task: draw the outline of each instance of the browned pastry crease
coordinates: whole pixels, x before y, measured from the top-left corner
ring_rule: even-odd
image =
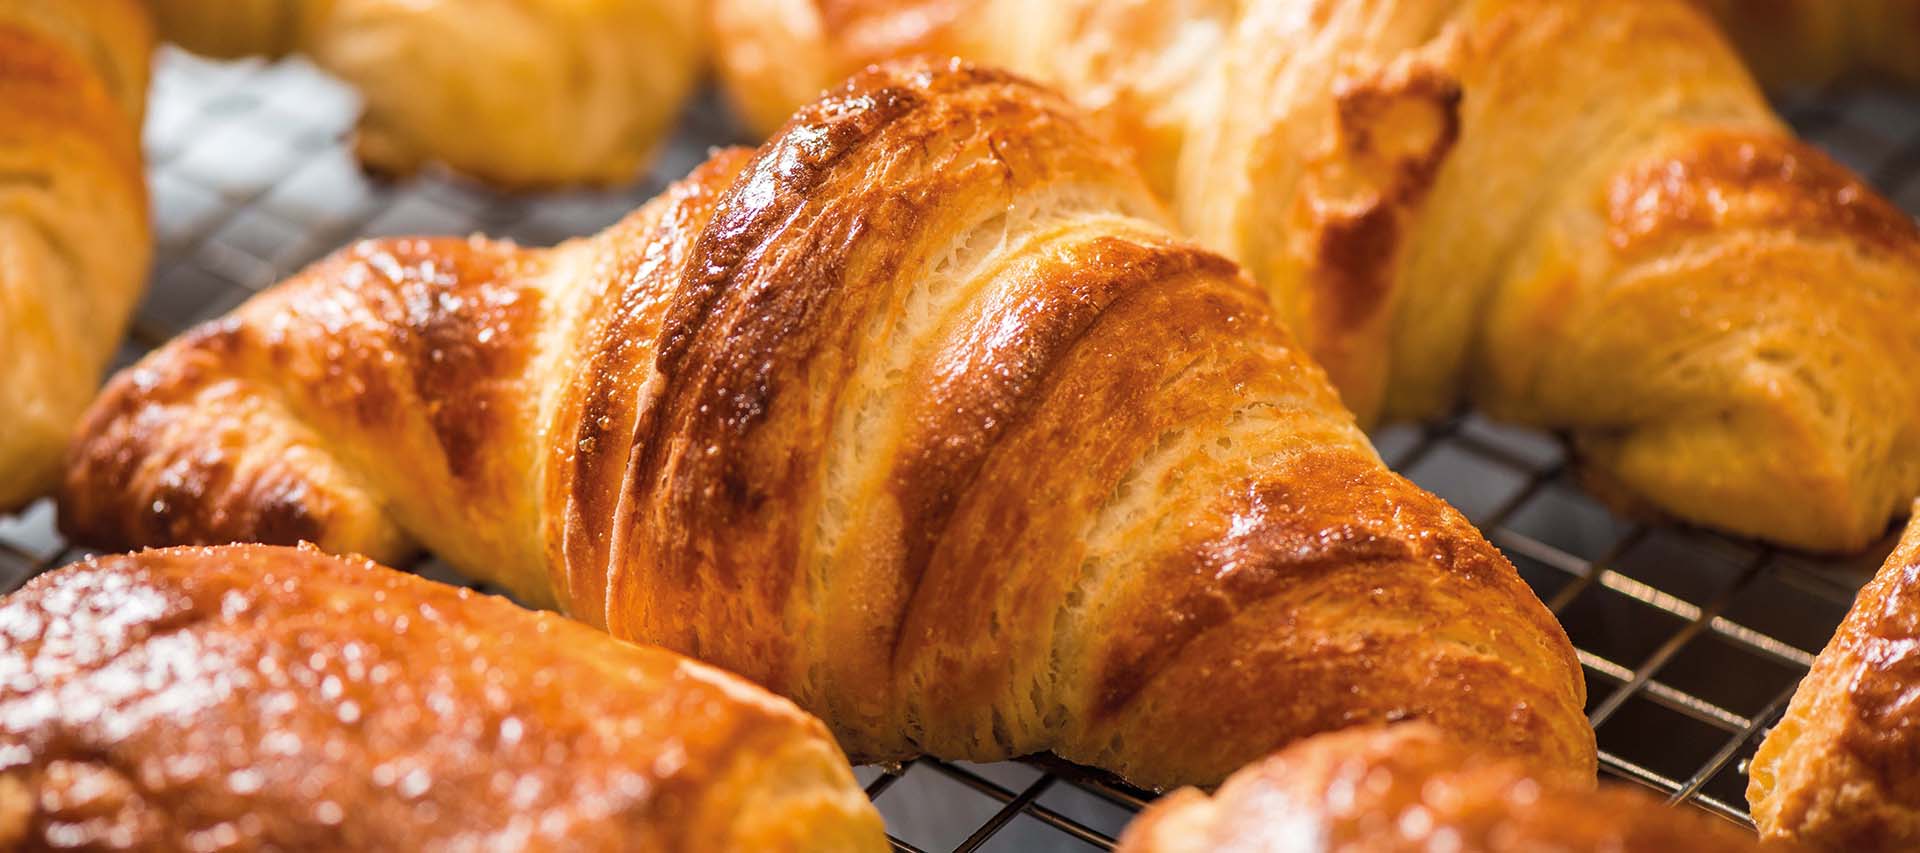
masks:
[[[1059,99],[1011,76],[963,66],[917,65],[877,69],[803,111],[760,152],[724,152],[610,231],[542,252],[481,240],[389,240],[359,244],[158,351],[116,379],[91,414],[70,457],[61,524],[80,540],[112,545],[298,537],[396,559],[420,543],[465,570],[627,637],[660,644],[742,673],[822,715],[855,756],[990,759],[1050,750],[1154,786],[1216,781],[1237,765],[1302,736],[1371,720],[1424,718],[1492,750],[1527,754],[1570,778],[1593,772],[1580,669],[1564,634],[1504,559],[1454,510],[1385,469],[1324,378],[1272,319],[1257,289],[1229,262],[1171,237],[1145,184]]]
[[[511,188],[624,183],[638,175],[668,131],[704,67],[706,43],[702,0],[151,0],[165,38],[216,58],[301,52],[354,87],[365,102],[354,143],[362,163],[385,174],[406,174],[432,162],[497,186]]]
[[[1646,792],[1621,786],[1569,786],[1514,760],[1479,755],[1448,740],[1441,731],[1422,723],[1353,729],[1314,737],[1236,772],[1213,796],[1183,788],[1156,802],[1128,827],[1117,849],[1121,853],[1377,853],[1449,850],[1464,853],[1524,853],[1531,850],[1570,853],[1733,853],[1760,849],[1752,838],[1703,814],[1665,807]]]
[[[1771,730],[1751,763],[1748,801],[1764,838],[1789,839],[1832,850],[1895,850],[1920,846],[1920,689],[1920,523],[1914,523],[1874,579],[1861,590],[1855,604],[1794,695],[1784,720]]]
[[[0,604],[0,845],[9,850],[405,850],[842,851],[887,849],[879,820],[823,726],[790,704],[725,673],[661,650],[623,643],[559,617],[355,560],[284,548],[230,545],[97,558],[36,579]]]
[[[17,507],[47,491],[58,478],[60,450],[115,350],[145,278],[150,242],[146,194],[138,144],[152,42],[151,25],[139,0],[0,0],[0,513]]]
[[[1362,419],[1439,417],[1468,400],[1501,418],[1568,433],[1583,466],[1609,497],[1692,522],[1811,550],[1863,549],[1920,493],[1920,379],[1901,367],[1920,360],[1920,229],[1848,171],[1791,137],[1711,19],[1685,0],[1070,0],[718,0],[713,7],[722,77],[759,125],[872,58],[930,51],[1005,66],[1061,87],[1128,149],[1191,237],[1244,263]],[[1912,62],[1920,30],[1898,3],[1792,3],[1859,20]]]

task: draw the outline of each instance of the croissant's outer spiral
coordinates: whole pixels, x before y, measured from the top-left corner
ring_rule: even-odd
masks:
[[[214,57],[303,53],[353,86],[366,102],[355,140],[361,162],[379,172],[404,176],[433,161],[487,183],[508,188],[622,184],[644,169],[704,69],[707,42],[703,0],[152,0],[164,37]]]
[[[1017,0],[715,0],[718,61],[731,89],[759,123],[873,58],[920,52],[961,55],[1031,75],[1072,95],[1132,152],[1191,237],[1244,263],[1362,419],[1439,417],[1468,399],[1497,417],[1566,433],[1596,490],[1620,504],[1795,547],[1830,551],[1864,549],[1920,490],[1920,375],[1909,369],[1920,353],[1920,233],[1911,219],[1782,126],[1712,20],[1685,0]]]
[[[1429,725],[1411,724],[1360,728],[1313,737],[1235,773],[1213,797],[1187,788],[1158,800],[1129,826],[1116,849],[1121,853],[1400,853],[1445,850],[1509,853],[1550,850],[1565,853],[1747,853],[1761,848],[1750,836],[1705,815],[1682,808],[1667,808],[1646,792],[1618,785],[1570,787],[1511,760],[1472,754]]]
[[[1784,719],[1770,731],[1752,761],[1747,797],[1763,839],[1800,841],[1822,850],[1893,850],[1920,847],[1920,708],[1914,703],[1920,687],[1920,522],[1912,523],[1875,578],[1862,589],[1854,605],[1793,696]]]
[[[1760,79],[1770,84],[1824,84],[1853,75],[1911,85],[1920,83],[1920,21],[1920,0],[1697,0],[1715,13]]]
[[[15,508],[47,491],[58,480],[61,445],[87,404],[120,339],[146,276],[151,241],[138,135],[144,109],[152,37],[150,23],[139,0],[0,0],[0,414],[0,512]]]
[[[458,567],[601,626],[739,671],[821,715],[855,757],[992,759],[1050,750],[1151,786],[1216,781],[1238,765],[1307,734],[1373,720],[1424,718],[1489,749],[1532,756],[1570,778],[1595,768],[1581,672],[1566,636],[1501,555],[1450,507],[1385,469],[1325,379],[1270,316],[1258,290],[1228,261],[1172,238],[1146,185],[1055,95],[999,72],[942,64],[877,68],[803,111],[760,152],[726,151],[607,233],[542,252],[478,239],[363,242],[156,352],[111,382],[70,455],[61,524],[78,539],[102,544],[297,539],[399,559],[418,541]]]
[[[270,850],[879,851],[888,849],[878,817],[821,722],[738,678],[662,650],[623,643],[571,621],[359,561],[285,548],[244,545],[166,550],[97,558],[39,577],[0,604],[0,845],[8,849]]]

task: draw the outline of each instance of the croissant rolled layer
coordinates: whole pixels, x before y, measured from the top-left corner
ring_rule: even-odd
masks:
[[[956,63],[878,68],[803,111],[759,152],[725,151],[607,233],[542,251],[476,240],[389,240],[359,244],[156,352],[116,379],[92,412],[69,460],[61,524],[79,539],[111,545],[296,538],[396,559],[422,545],[465,570],[626,637],[656,643],[739,672],[819,713],[857,758],[999,758],[1049,750],[1153,786],[1216,781],[1236,766],[1301,736],[1371,720],[1426,718],[1490,750],[1531,755],[1569,777],[1593,772],[1581,674],[1565,635],[1505,560],[1456,511],[1385,469],[1324,377],[1271,317],[1260,292],[1228,261],[1172,237],[1145,183],[1058,97],[1013,77]]]
[[[354,143],[362,163],[378,172],[405,175],[434,162],[470,177],[506,188],[620,184],[633,180],[647,164],[704,68],[707,41],[700,0],[152,0],[164,36],[192,50],[218,57],[302,53],[355,88],[365,102]]]
[[[1436,417],[1468,400],[1502,418],[1567,433],[1589,478],[1615,503],[1816,551],[1863,549],[1920,493],[1920,384],[1904,366],[1920,357],[1920,232],[1909,217],[1782,127],[1713,20],[1687,0],[1634,0],[1598,5],[1567,0],[1369,0],[1330,4],[1303,0],[989,0],[723,0],[714,6],[720,68],[739,102],[763,125],[793,100],[876,58],[930,52],[1001,65],[1060,86],[1130,152],[1190,236],[1244,264],[1362,420]],[[1893,21],[1900,3],[1751,4],[1763,20],[1780,6],[1833,7],[1826,15]],[[1920,32],[1911,22],[1880,24],[1880,34]]]
[[[144,109],[152,33],[144,8],[135,0],[102,0],[76,3],[59,0],[0,0],[0,408],[7,416],[0,433],[0,511],[15,508],[45,492],[58,481],[60,450],[113,354],[144,281],[151,242],[138,135]]]
[[[1700,813],[1665,807],[1648,793],[1619,786],[1565,785],[1513,760],[1473,754],[1430,726],[1413,723],[1326,734],[1309,739],[1237,772],[1212,796],[1187,788],[1160,799],[1129,827],[1116,849],[1125,853],[1201,853],[1229,850],[1247,853],[1464,850],[1497,853],[1545,850],[1600,853],[1658,853],[1681,850],[1718,853],[1744,853],[1761,849],[1750,836]]]
[[[0,839],[7,849],[445,849],[835,851],[887,849],[879,820],[823,726],[790,704],[721,672],[656,648],[629,645],[567,620],[359,561],[288,548],[235,546],[165,550],[97,558],[36,579],[0,604]]]
[[[1763,839],[1801,842],[1816,850],[1902,850],[1920,844],[1920,715],[1914,704],[1920,671],[1920,524],[1910,524],[1900,543],[1872,581],[1861,590],[1854,605],[1793,696],[1784,719],[1770,731],[1751,762],[1747,797]]]

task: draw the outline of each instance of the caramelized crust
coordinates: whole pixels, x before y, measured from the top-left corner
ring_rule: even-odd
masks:
[[[9,849],[280,850],[885,850],[880,822],[823,726],[791,705],[724,673],[658,649],[622,643],[565,619],[358,561],[273,546],[160,550],[94,559],[36,579],[0,605],[0,844]]]
[[[1594,755],[1579,667],[1564,634],[1504,559],[1452,509],[1384,468],[1324,378],[1270,315],[1261,294],[1230,262],[1171,237],[1146,185],[1055,96],[1005,74],[946,64],[878,68],[803,111],[760,152],[725,152],[605,234],[543,251],[472,241],[379,241],[356,246],[155,353],[116,379],[89,417],[70,457],[61,524],[81,539],[113,546],[309,536],[329,548],[401,555],[418,542],[465,570],[626,637],[653,642],[739,672],[820,714],[856,757],[992,759],[1051,750],[1152,786],[1215,782],[1242,763],[1305,735],[1367,721],[1424,717],[1489,750],[1526,754],[1568,779],[1592,774]]]
[[[958,5],[940,0],[718,0],[713,10],[722,77],[760,120],[875,57],[930,51],[1003,66],[1061,87],[1128,150],[1189,235],[1245,265],[1362,419],[1438,417],[1468,400],[1500,417],[1569,434],[1591,479],[1631,507],[1811,550],[1863,549],[1920,493],[1920,380],[1899,367],[1920,359],[1920,229],[1850,173],[1797,141],[1780,125],[1713,21],[1685,0],[1354,0],[992,0]],[[1874,38],[1909,66],[1920,53],[1920,2],[1724,1],[1759,22],[1780,6]]]
[[[1358,728],[1311,738],[1235,773],[1213,796],[1186,788],[1159,800],[1129,826],[1117,849],[1123,853],[1285,852],[1378,853],[1447,850],[1493,853],[1551,850],[1569,853],[1730,853],[1759,850],[1759,845],[1732,827],[1701,814],[1664,806],[1645,792],[1621,786],[1570,786],[1513,760],[1492,758],[1460,747],[1431,725],[1413,724]]]
[[[1770,731],[1751,764],[1747,799],[1764,838],[1796,840],[1826,850],[1893,850],[1920,846],[1920,710],[1914,703],[1920,683],[1920,523],[1911,524],[1897,547],[1874,579],[1862,589],[1855,604],[1794,695],[1785,718]]]
[[[216,58],[301,52],[354,87],[366,102],[354,142],[363,165],[383,173],[403,175],[434,162],[490,184],[509,188],[625,183],[640,173],[667,132],[704,66],[706,45],[702,0],[151,0],[164,37]]]
[[[113,354],[145,278],[150,242],[146,195],[138,145],[152,39],[149,22],[140,0],[0,0],[0,413],[0,513],[18,507],[50,489],[58,478],[60,450]]]

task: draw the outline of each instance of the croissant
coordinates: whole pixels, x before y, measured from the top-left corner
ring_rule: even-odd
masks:
[[[1237,772],[1212,796],[1186,788],[1157,801],[1129,826],[1116,849],[1120,853],[1259,853],[1341,851],[1377,853],[1449,850],[1491,853],[1550,850],[1601,853],[1711,853],[1759,850],[1752,838],[1703,814],[1667,808],[1645,793],[1622,786],[1566,786],[1515,760],[1479,756],[1446,739],[1438,729],[1417,722],[1391,726],[1367,727],[1316,736]]]
[[[376,171],[403,176],[434,160],[473,178],[508,188],[620,183],[633,179],[663,139],[703,68],[706,30],[701,0],[153,0],[163,36],[190,49],[218,57],[300,52],[355,87],[366,102],[355,139],[359,158]]]
[[[1864,549],[1920,489],[1920,377],[1905,368],[1920,357],[1920,232],[1908,217],[1782,126],[1711,20],[1683,0],[1312,1],[1308,0],[716,0],[719,65],[745,111],[762,125],[786,103],[877,57],[917,52],[954,53],[1032,75],[1074,94],[1136,158],[1191,237],[1244,263],[1364,421],[1441,416],[1466,398],[1497,417],[1567,433],[1590,481],[1615,503],[1800,548]]]
[[[1747,797],[1763,838],[1798,840],[1820,848],[1840,850],[1906,849],[1920,844],[1920,711],[1914,704],[1920,682],[1920,552],[1920,522],[1911,524],[1877,576],[1862,589],[1854,605],[1793,696],[1785,718],[1770,731],[1751,763]]]
[[[151,42],[150,24],[139,0],[0,0],[0,412],[0,512],[18,507],[53,486],[59,475],[60,447],[93,394],[125,327],[145,278],[151,242],[138,138],[143,112]]]
[[[827,851],[887,850],[880,820],[819,720],[737,678],[662,650],[625,644],[567,620],[374,565],[288,548],[233,546],[96,558],[36,579],[0,605],[0,845],[9,850],[72,849]]]
[[[1920,42],[1920,0],[1701,0],[1722,22],[1758,77],[1770,84],[1826,84],[1849,75],[1866,74],[1906,84],[1920,83],[1920,55],[1912,47]]]
[[[1573,778],[1595,767],[1581,672],[1564,633],[1504,559],[1455,510],[1385,469],[1323,376],[1271,319],[1257,289],[1228,261],[1172,238],[1146,186],[1064,101],[1024,81],[960,64],[875,69],[803,111],[760,152],[724,151],[608,232],[542,252],[476,238],[369,241],[353,247],[157,351],[112,381],[71,450],[60,522],[77,539],[104,544],[299,540],[401,560],[418,542],[465,571],[626,637],[659,644],[743,674],[823,716],[850,754],[873,761],[925,754],[982,761],[1050,750],[1152,787],[1209,781],[1302,735],[1372,720],[1423,718],[1490,750],[1526,754]]]

